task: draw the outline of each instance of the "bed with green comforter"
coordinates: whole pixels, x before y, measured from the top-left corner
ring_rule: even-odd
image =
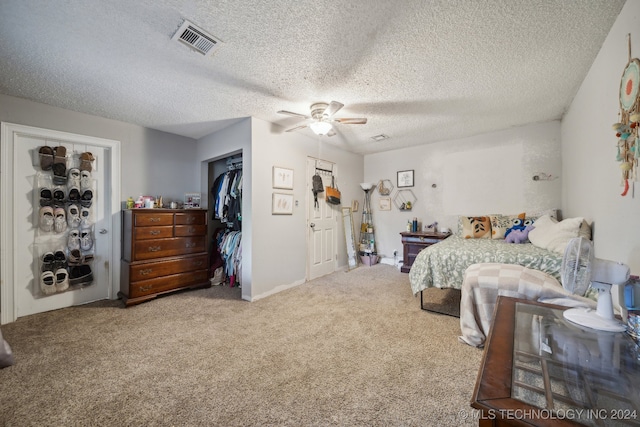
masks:
[[[483,239],[465,239],[458,235],[453,235],[443,241],[425,248],[417,255],[409,273],[411,287],[414,294],[431,287],[461,289],[465,271],[470,265],[478,263],[492,263],[515,264],[547,273],[559,280],[563,255],[546,249],[537,247],[530,243],[519,244],[507,243],[503,240]]]

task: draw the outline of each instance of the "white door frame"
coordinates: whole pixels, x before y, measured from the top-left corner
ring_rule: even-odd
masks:
[[[121,244],[120,246],[121,224],[120,215],[121,207],[120,188],[121,164],[120,141],[106,139],[58,131],[17,124],[2,122],[0,126],[0,192],[3,196],[0,200],[0,325],[16,321],[17,294],[13,291],[16,277],[14,270],[14,255],[16,251],[16,240],[14,234],[13,202],[14,196],[14,164],[16,160],[17,152],[15,145],[15,136],[19,135],[50,139],[57,139],[65,141],[104,147],[110,150],[111,158],[110,165],[110,210],[111,224],[110,231],[107,237],[111,250],[111,259],[108,282],[112,285],[109,288],[109,298],[114,299],[119,289]]]
[[[310,282],[311,278],[310,256],[312,244],[309,231],[311,220],[309,212],[309,205],[314,203],[311,188],[312,190],[312,183],[309,165],[310,161],[318,162],[322,162],[333,165],[335,176],[337,177],[338,172],[337,163],[330,161],[317,158],[312,156],[307,156],[306,181],[306,204],[305,208],[306,214],[306,275],[305,280]],[[336,221],[336,233],[333,242],[333,271],[335,272],[338,266],[337,253],[338,255],[337,237],[338,225],[336,212],[334,212],[334,218]],[[319,195],[319,201],[324,197],[324,193]]]

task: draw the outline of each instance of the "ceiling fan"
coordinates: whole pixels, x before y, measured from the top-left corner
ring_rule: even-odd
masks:
[[[310,115],[301,114],[284,110],[281,110],[276,113],[297,117],[301,117],[305,119],[312,119],[311,123],[297,126],[286,130],[285,132],[289,132],[308,127],[318,135],[323,135],[332,136],[336,134],[331,123],[350,124],[367,124],[367,118],[333,118],[333,115],[339,111],[344,106],[341,102],[331,101],[331,103],[315,103],[310,106]]]

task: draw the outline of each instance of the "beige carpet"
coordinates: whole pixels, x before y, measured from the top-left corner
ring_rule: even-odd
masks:
[[[460,411],[470,412],[469,404],[482,352],[458,342],[459,318],[420,311],[419,298],[412,296],[407,276],[391,266],[379,265],[338,272],[253,303],[239,300],[239,289],[218,287],[176,294],[125,309],[115,300],[25,317],[1,329],[14,351],[17,364],[0,371],[0,426],[82,425],[121,426],[448,426],[475,425],[471,420],[463,420]]]

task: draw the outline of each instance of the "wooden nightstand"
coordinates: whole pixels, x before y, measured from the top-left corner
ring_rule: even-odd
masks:
[[[401,232],[403,248],[403,264],[401,268],[401,272],[408,273],[416,257],[421,250],[429,246],[439,242],[445,239],[451,235],[451,233],[418,232],[417,232]]]

